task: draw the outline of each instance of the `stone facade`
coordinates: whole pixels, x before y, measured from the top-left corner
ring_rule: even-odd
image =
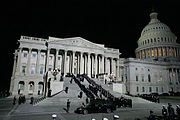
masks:
[[[48,73],[48,78],[55,80],[60,80],[61,76],[65,76],[68,73],[72,73],[76,75],[79,74],[86,74],[90,77],[96,77],[101,74],[107,73],[107,75],[114,74],[117,80],[119,77],[119,68],[118,70],[119,62],[119,56],[120,54],[118,49],[107,48],[101,44],[96,44],[86,40],[80,37],[66,38],[61,38],[49,37],[48,39],[34,38],[36,37],[21,36],[19,43],[20,43],[19,48],[15,51],[14,58],[14,63],[13,72],[11,80],[10,92],[14,95],[18,95],[18,92],[25,95],[30,94],[36,95],[39,94],[43,94],[45,83],[44,79]],[[52,74],[55,68],[60,70],[59,74],[55,78]]]

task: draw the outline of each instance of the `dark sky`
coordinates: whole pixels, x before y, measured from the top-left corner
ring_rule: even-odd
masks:
[[[71,37],[82,37],[90,41],[101,44],[105,44],[106,47],[110,47],[119,49],[122,54],[121,58],[122,57],[135,57],[134,51],[137,46],[137,41],[140,36],[142,29],[148,24],[149,20],[149,15],[152,9],[153,4],[155,11],[159,13],[158,17],[160,21],[168,25],[171,29],[179,39],[180,35],[180,11],[180,2],[173,0],[106,0],[70,0],[72,1],[64,0],[51,0],[47,1],[43,0],[12,0],[0,5],[2,10],[1,19],[1,26],[0,28],[2,32],[1,39],[1,52],[3,59],[1,59],[1,66],[3,66],[1,69],[3,74],[1,78],[1,89],[8,88],[11,75],[13,67],[13,54],[14,50],[19,46],[16,44],[21,35],[44,38],[48,38],[50,36],[62,38]],[[180,43],[180,41],[178,38],[178,43]]]

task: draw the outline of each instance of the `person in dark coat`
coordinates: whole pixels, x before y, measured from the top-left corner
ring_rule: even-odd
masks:
[[[22,102],[22,98],[20,94],[18,101],[19,106]]]
[[[14,96],[13,101],[13,105],[17,104],[16,103],[16,96]]]
[[[162,115],[164,120],[168,120],[168,116],[167,118],[168,113],[166,107],[165,109],[165,105],[163,105],[162,111]]]
[[[178,105],[176,105],[176,110],[177,118],[180,119],[180,106]]]
[[[69,112],[70,104],[70,100],[68,98],[67,100],[67,114]]]
[[[149,114],[148,120],[155,120],[155,114],[154,116],[153,111],[150,111],[150,116]]]
[[[170,103],[168,103],[168,110],[169,120],[174,120],[175,114],[174,109]]]

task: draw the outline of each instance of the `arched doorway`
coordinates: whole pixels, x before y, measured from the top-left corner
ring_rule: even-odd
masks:
[[[19,81],[18,86],[18,94],[23,94],[24,90],[24,85],[25,85],[24,81]]]
[[[34,82],[32,81],[28,83],[30,84],[28,85],[29,87],[28,92],[29,94],[33,94],[34,90]]]
[[[43,93],[43,86],[44,86],[43,82],[39,82],[38,85],[38,95],[42,95]]]

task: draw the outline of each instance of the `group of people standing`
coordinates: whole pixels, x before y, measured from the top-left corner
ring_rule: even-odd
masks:
[[[176,105],[176,113],[175,115],[175,110],[174,109],[170,103],[168,103],[168,107],[166,108],[164,104],[162,110],[162,115],[164,120],[175,120],[175,118],[176,118],[180,119],[180,106],[178,105]]]
[[[24,104],[26,101],[25,95],[20,95],[18,99],[18,104],[20,105],[22,102]],[[14,96],[13,101],[13,105],[15,105],[17,100],[16,96]]]

